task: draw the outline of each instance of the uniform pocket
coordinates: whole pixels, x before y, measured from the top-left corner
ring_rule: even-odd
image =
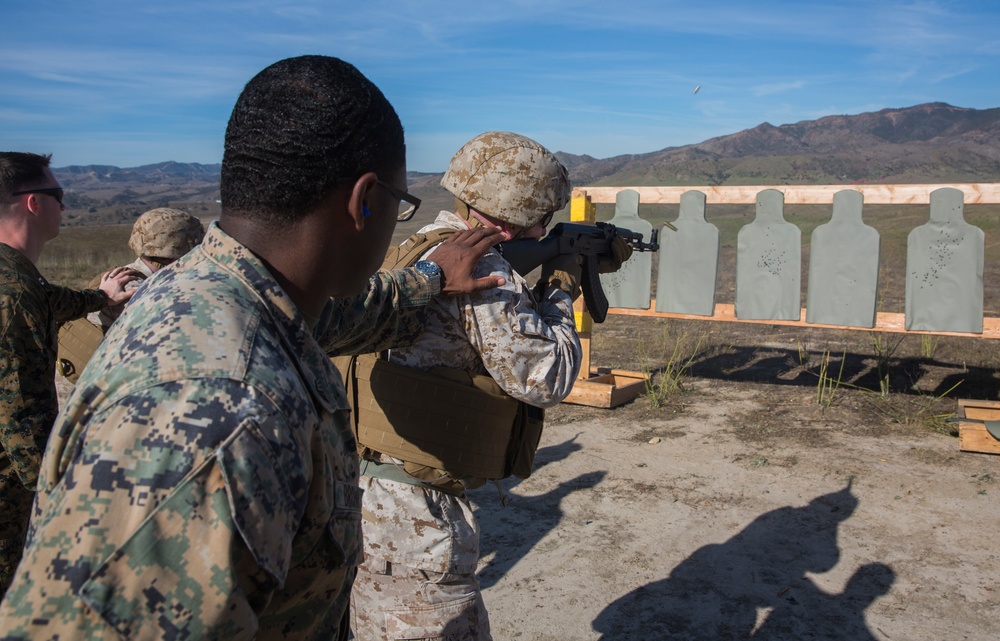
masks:
[[[387,638],[396,641],[419,639],[423,640],[478,639],[489,639],[488,630],[484,636],[480,629],[480,617],[483,612],[477,595],[471,595],[460,600],[426,606],[384,611]]]
[[[331,539],[333,556],[332,561],[336,567],[354,567],[361,564],[363,557],[362,549],[361,510],[363,491],[358,485],[336,480],[334,489],[335,507],[331,518],[327,525],[327,532]]]
[[[269,573],[279,585],[284,582],[291,560],[291,550],[302,507],[296,497],[304,492],[292,493],[292,484],[305,484],[300,471],[283,469],[275,453],[273,444],[266,440],[253,421],[244,421],[236,431],[234,437],[218,449],[219,463],[222,469],[230,503],[233,522],[258,565]]]

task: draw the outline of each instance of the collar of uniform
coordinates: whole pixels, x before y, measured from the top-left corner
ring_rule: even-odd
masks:
[[[469,227],[468,223],[458,214],[444,210],[442,210],[438,215],[432,224],[428,225],[425,229],[434,228],[438,228],[443,225],[461,230],[470,228]]]
[[[346,402],[335,390],[333,382],[339,378],[331,363],[322,351],[304,317],[262,262],[254,253],[227,234],[214,221],[209,227],[200,246],[205,255],[243,281],[264,303],[265,308],[281,329],[280,333],[304,380],[312,390],[317,400],[330,412],[346,408]]]
[[[35,265],[25,256],[19,251],[4,243],[0,243],[0,257],[14,264],[35,280],[44,285],[48,284]]]
[[[150,278],[154,273],[152,269],[140,258],[136,258],[136,260],[126,266],[126,268],[135,270],[143,274],[146,278]]]

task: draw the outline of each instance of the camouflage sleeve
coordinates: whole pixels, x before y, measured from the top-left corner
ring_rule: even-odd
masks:
[[[43,622],[45,638],[104,639],[113,631],[123,638],[253,639],[258,629],[258,617],[289,573],[294,533],[301,529],[307,465],[294,447],[281,447],[293,432],[277,406],[262,395],[235,382],[202,379],[154,386],[122,399],[111,408],[94,416],[84,428],[71,423],[52,437],[28,548],[0,615],[11,638],[36,638]]]
[[[62,323],[84,317],[89,313],[101,310],[107,306],[108,300],[104,293],[98,289],[75,290],[52,284],[48,284],[49,298],[57,323]]]
[[[389,271],[381,271],[372,276],[366,291],[354,297],[334,299],[317,328],[317,340],[328,355],[359,354],[373,352],[409,344],[421,332],[426,306],[432,296],[427,277],[413,269],[404,269]]]
[[[496,252],[490,252],[480,262],[476,270],[476,277],[492,275],[505,277],[507,284],[466,297],[462,312],[467,335],[490,375],[512,397],[537,407],[548,407],[559,403],[570,393],[581,366],[582,350],[576,330],[571,298],[556,287],[548,289],[537,304],[522,277],[512,272],[509,265]]]
[[[48,355],[52,350],[48,316],[45,311],[46,305],[40,290],[25,289],[15,285],[0,287],[0,446],[24,487],[35,490],[41,460],[58,408],[52,365]]]

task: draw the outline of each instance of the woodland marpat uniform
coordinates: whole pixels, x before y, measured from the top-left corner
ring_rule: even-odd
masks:
[[[20,557],[43,452],[58,409],[54,378],[58,324],[104,307],[108,301],[102,292],[92,290],[76,291],[53,285],[45,280],[31,261],[15,249],[0,242],[0,597],[2,597]]]
[[[327,304],[314,330],[259,260],[213,224],[201,246],[152,279],[111,330],[78,384],[52,435],[39,485],[41,491],[23,563],[0,610],[0,639],[86,639],[127,638],[182,639],[337,639],[361,551],[361,501],[355,440],[347,422],[347,403],[340,377],[323,351],[377,351],[387,342],[416,333],[430,289],[425,278],[411,271],[377,275],[364,295]]]

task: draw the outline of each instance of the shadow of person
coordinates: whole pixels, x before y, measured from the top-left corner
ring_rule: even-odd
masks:
[[[864,617],[864,612],[878,597],[887,593],[895,579],[895,573],[889,566],[879,563],[863,565],[855,571],[840,595],[825,593],[806,578],[795,588],[782,595],[782,602],[774,608],[751,638],[766,641],[783,641],[787,639],[849,639],[853,641],[875,641],[876,637],[870,631]]]
[[[807,582],[806,573],[823,573],[833,568],[841,558],[837,538],[838,525],[850,517],[858,503],[848,484],[843,490],[817,497],[804,507],[784,507],[762,514],[740,532],[724,543],[703,546],[678,565],[666,579],[642,586],[607,606],[593,622],[593,627],[608,641],[660,639],[709,640],[747,639],[754,633],[760,610],[774,610],[789,603],[782,598]],[[829,612],[842,612],[848,601],[841,598],[828,602],[818,598],[809,598],[809,607],[796,621],[808,626],[810,618],[819,620]],[[804,634],[795,638],[814,638]],[[860,611],[854,619],[863,619]],[[817,622],[818,629],[825,627]]]
[[[580,475],[562,483],[544,494],[533,496],[518,495],[512,491],[522,480],[514,478],[504,480],[501,485],[505,494],[506,507],[501,507],[495,488],[487,486],[470,493],[481,532],[480,558],[494,557],[479,570],[478,579],[482,589],[487,589],[496,583],[550,531],[563,519],[562,500],[573,492],[594,487],[603,480],[608,472],[596,471]],[[581,448],[575,437],[562,443],[539,449],[536,455],[535,473],[545,465],[560,461]]]

